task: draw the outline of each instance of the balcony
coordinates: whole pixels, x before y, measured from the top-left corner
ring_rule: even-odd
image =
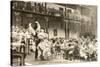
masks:
[[[69,13],[66,13],[66,16],[64,18],[68,20],[81,21],[81,17],[83,17],[79,14],[75,14],[71,13],[73,14]]]
[[[16,2],[18,1],[12,3],[12,10],[14,11],[27,13],[32,14],[36,14],[48,16],[57,17],[62,17],[63,16],[62,11],[57,10],[54,8],[46,8],[46,3],[45,5],[41,4],[38,5],[38,3],[36,6],[35,2],[33,6],[30,2],[25,2],[21,1],[23,2]]]
[[[80,22],[84,20],[84,21],[89,19],[86,18],[88,17],[83,16],[79,13],[75,13],[78,11],[74,10],[70,9],[71,8],[67,9],[66,13],[65,11],[58,10],[54,8],[49,8],[48,6],[48,9],[45,3],[40,4],[40,3],[35,4],[37,3],[33,3],[34,5],[31,4],[31,2],[22,2],[24,1],[20,2],[16,1],[12,3],[12,10],[15,11],[25,13],[31,14],[35,14],[47,16],[56,17],[63,17],[65,19],[69,20],[80,21]],[[74,14],[73,11],[76,11]],[[43,6],[43,4],[44,4],[44,5]]]

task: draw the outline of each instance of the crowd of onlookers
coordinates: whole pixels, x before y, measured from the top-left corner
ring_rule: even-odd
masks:
[[[85,38],[82,36],[81,38],[77,39],[72,38],[65,40],[67,39],[60,38],[56,39],[52,39],[52,42],[53,46],[51,47],[53,47],[55,52],[53,53],[63,54],[63,58],[66,59],[72,60],[75,59],[84,60],[88,60],[93,61],[91,60],[96,60],[97,56],[97,52],[96,54],[97,50],[97,46],[96,42],[97,44],[96,39],[90,39],[89,37]]]
[[[74,38],[67,38],[69,39],[61,38],[53,38],[49,39],[48,36],[48,34],[43,31],[45,30],[41,29],[40,32],[36,33],[34,32],[30,32],[28,28],[26,29],[22,27],[12,26],[12,30],[11,32],[12,34],[11,39],[12,37],[11,42],[13,46],[25,46],[26,50],[25,48],[25,53],[35,53],[35,56],[37,52],[37,57],[34,58],[37,58],[39,60],[49,60],[54,59],[51,57],[56,56],[60,56],[60,58],[67,60],[76,60],[74,59],[80,60],[84,60],[88,61],[88,60],[90,61],[97,60],[97,42],[96,38],[93,38],[88,36],[86,37],[82,36],[76,39]],[[16,47],[11,47],[14,49],[16,49]]]

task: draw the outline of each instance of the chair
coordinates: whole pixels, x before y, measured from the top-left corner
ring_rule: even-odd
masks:
[[[11,48],[11,65],[14,66],[16,65],[16,66],[22,66],[25,65],[25,56],[27,55],[25,54],[25,46],[20,46],[20,47],[18,47],[19,49],[18,51],[17,50],[12,50],[12,48]],[[18,51],[19,51],[19,52]]]

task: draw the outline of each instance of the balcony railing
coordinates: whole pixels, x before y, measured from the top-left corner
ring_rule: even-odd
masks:
[[[67,17],[66,18],[68,19],[77,21],[81,21],[81,17],[83,16],[76,14],[67,14]]]
[[[40,5],[42,4],[38,5],[34,4],[33,6],[30,2],[22,2],[24,1],[20,2],[16,1],[17,2],[13,2],[12,7],[13,10],[24,12],[30,13],[34,13],[43,15],[47,15],[57,17],[64,17],[65,19],[79,21],[83,21],[84,20],[85,22],[86,18],[88,21],[87,17],[83,16],[80,14],[73,13],[69,13],[59,10],[58,10],[54,8],[50,8],[48,7],[47,9],[46,5]],[[65,14],[66,14],[66,15],[65,16]]]

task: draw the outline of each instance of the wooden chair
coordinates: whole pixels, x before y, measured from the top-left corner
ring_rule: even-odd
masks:
[[[18,51],[17,50],[13,50],[11,49],[11,65],[14,66],[15,64],[16,66],[22,66],[25,65],[25,56],[27,55],[25,54],[25,46],[20,46]],[[18,52],[19,51],[19,52]]]

